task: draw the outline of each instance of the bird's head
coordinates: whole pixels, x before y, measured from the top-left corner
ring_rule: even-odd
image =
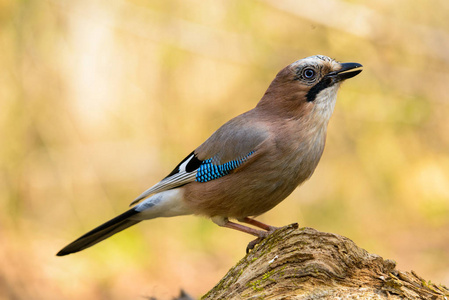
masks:
[[[282,69],[270,85],[264,96],[259,103],[258,107],[284,116],[301,118],[308,116],[321,120],[327,124],[333,111],[335,104],[337,92],[340,85],[344,80],[354,77],[362,71],[362,65],[357,63],[340,63],[326,56],[318,55],[314,55],[297,61]]]

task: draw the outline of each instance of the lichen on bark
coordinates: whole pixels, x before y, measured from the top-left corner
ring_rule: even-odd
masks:
[[[203,300],[218,299],[337,299],[445,299],[449,299],[449,291],[445,286],[433,284],[423,279],[414,272],[404,272],[396,270],[395,262],[370,253],[359,247],[350,239],[336,234],[321,232],[311,228],[299,228],[293,224],[276,231],[265,239],[233,267],[213,289],[203,296]]]

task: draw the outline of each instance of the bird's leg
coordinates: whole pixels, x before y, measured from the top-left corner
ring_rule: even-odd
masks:
[[[226,219],[224,223],[223,224],[219,224],[217,223],[219,226],[233,229],[241,231],[258,237],[258,238],[264,236],[264,238],[267,234],[267,232],[259,230],[243,225],[232,222],[227,219]]]
[[[258,238],[250,242],[247,247],[246,251],[248,254],[249,250],[251,250],[267,236],[274,231],[279,228],[274,226],[269,225],[248,217],[238,219],[239,223],[240,222],[246,223],[258,227],[267,231],[265,235],[261,236],[258,236]]]
[[[280,228],[278,227],[272,226],[261,222],[251,218],[247,217],[243,218],[237,220],[240,222],[241,222],[253,225],[260,228],[265,230],[271,233],[272,232]]]
[[[223,217],[216,216],[211,218],[213,222],[220,226],[237,230],[256,236],[257,238],[249,243],[246,249],[246,253],[247,253],[257,244],[261,241],[268,236],[269,232],[255,229],[244,225],[239,224],[229,221],[229,219],[224,217]],[[262,223],[260,223],[266,226],[269,226]]]
[[[251,228],[240,224],[234,223],[228,220],[223,226],[224,227],[235,229],[244,232],[251,234],[258,237],[256,239],[252,241],[247,245],[246,252],[247,254],[251,250],[259,243],[264,239],[267,237],[270,232],[268,231],[263,231]],[[268,226],[262,223],[260,223],[266,226]]]

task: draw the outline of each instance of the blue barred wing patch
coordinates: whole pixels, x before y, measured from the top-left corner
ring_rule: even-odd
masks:
[[[224,176],[229,174],[233,170],[237,168],[245,162],[254,152],[253,150],[246,155],[238,159],[224,163],[225,164],[218,165],[213,163],[213,158],[208,159],[203,161],[200,166],[197,170],[196,177],[196,182],[207,182]]]

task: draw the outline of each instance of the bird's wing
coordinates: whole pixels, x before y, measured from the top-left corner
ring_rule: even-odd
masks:
[[[134,200],[130,205],[136,204],[140,201],[152,194],[179,187],[195,180],[196,176],[196,171],[199,167],[201,165],[201,161],[197,158],[194,152],[193,152],[180,162],[171,173],[162,180],[156,184],[145,191]]]
[[[145,191],[132,202],[131,205],[135,204],[152,194],[176,188],[195,181],[200,182],[207,182],[224,176],[229,174],[249,161],[254,157],[260,146],[269,136],[268,132],[263,126],[247,125],[248,123],[242,123],[237,117],[224,125],[216,131],[213,135],[194,151],[178,164],[172,172],[162,180]]]

